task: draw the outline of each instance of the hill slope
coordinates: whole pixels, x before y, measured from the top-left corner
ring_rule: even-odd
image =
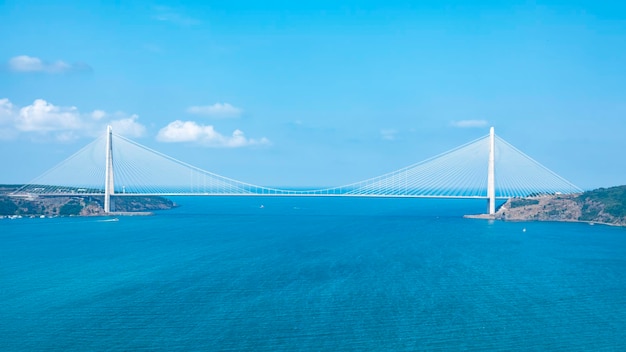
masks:
[[[105,215],[103,207],[103,196],[97,197],[76,195],[76,196],[42,197],[33,196],[25,197],[12,197],[7,194],[20,187],[11,185],[0,185],[0,216],[11,216],[15,215],[30,216],[63,216],[78,215],[82,216],[99,215]],[[143,197],[126,196],[111,198],[115,205],[114,208],[116,212],[142,212],[156,210],[162,210],[174,208],[175,204],[171,200],[161,197]]]
[[[609,188],[602,188],[580,194],[568,195],[556,195],[526,198],[514,198],[509,200],[499,208],[493,218],[504,220],[529,221],[578,221],[608,224],[622,226],[626,226],[626,186],[617,186]]]

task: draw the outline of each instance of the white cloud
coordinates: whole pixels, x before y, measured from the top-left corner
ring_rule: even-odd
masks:
[[[91,67],[83,63],[69,64],[63,61],[50,62],[46,62],[38,58],[25,55],[22,55],[11,58],[8,63],[8,66],[11,71],[25,73],[35,72],[52,73],[50,74],[83,71],[90,71]]]
[[[14,115],[14,106],[8,99],[4,98],[0,100],[0,125],[5,124],[11,123]]]
[[[110,124],[114,132],[118,134],[136,138],[144,136],[146,129],[143,125],[137,122],[138,115],[134,114],[127,118],[116,120],[111,121]]]
[[[187,112],[193,114],[204,115],[212,117],[225,118],[232,118],[240,116],[243,110],[228,103],[216,103],[212,105],[200,106],[192,106],[187,109]]]
[[[14,57],[9,60],[9,65],[10,69],[14,71],[27,72],[42,71],[44,68],[43,62],[39,58],[26,56],[27,55],[18,56]]]
[[[193,121],[185,121],[177,120],[172,122],[160,130],[157,136],[157,140],[164,142],[191,142],[210,147],[219,147],[234,148],[255,145],[263,145],[271,143],[267,138],[255,139],[247,138],[241,130],[235,130],[231,136],[225,136],[216,131],[212,125],[200,125]]]
[[[459,121],[452,121],[451,124],[452,127],[461,128],[480,128],[485,127],[489,124],[487,120],[461,120]]]
[[[36,99],[33,104],[22,108],[19,112],[16,123],[16,128],[21,131],[30,132],[45,132],[65,130],[76,130],[81,129],[82,125],[78,111],[76,107],[59,107],[51,104],[42,99]]]
[[[14,122],[15,114],[13,105],[8,99],[4,98],[0,100],[0,140],[9,140],[14,139],[17,135],[17,133],[12,126]]]
[[[67,107],[57,106],[42,99],[35,100],[32,104],[19,108],[12,104],[7,98],[0,99],[0,127],[3,126],[0,131],[0,139],[13,139],[22,134],[27,135],[36,135],[39,140],[46,140],[46,138],[41,139],[42,136],[48,136],[57,141],[68,141],[84,137],[99,135],[107,124],[111,124],[116,134],[138,137],[145,135],[145,127],[139,123],[137,115],[128,116],[122,113],[109,114],[99,109],[89,113],[82,113],[74,106]],[[114,115],[116,119],[109,117]]]
[[[96,120],[100,120],[106,116],[106,112],[102,110],[94,110],[91,114],[92,119]]]
[[[200,21],[196,19],[186,15],[181,12],[166,6],[154,6],[154,13],[152,18],[159,21],[169,22],[177,25],[184,26],[190,26],[197,25],[201,23]]]
[[[397,136],[398,131],[393,129],[383,129],[380,131],[381,137],[382,139],[391,141],[396,139],[396,134]]]

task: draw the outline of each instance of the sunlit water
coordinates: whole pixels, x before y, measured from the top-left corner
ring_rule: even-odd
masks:
[[[0,219],[0,351],[77,350],[203,350],[318,351],[509,350],[626,350],[626,229],[573,223],[514,223],[463,219],[462,214],[483,212],[485,202],[446,200],[306,198],[240,198],[174,198],[182,207],[147,217],[122,217],[110,222],[104,218]]]

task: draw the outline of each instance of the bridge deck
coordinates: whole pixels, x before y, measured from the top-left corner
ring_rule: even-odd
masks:
[[[465,196],[425,195],[406,195],[402,194],[392,195],[370,194],[328,194],[306,193],[297,193],[295,190],[294,193],[267,193],[263,194],[247,193],[238,194],[228,193],[126,193],[112,194],[112,196],[129,197],[137,196],[138,197],[169,197],[190,196],[194,197],[201,196],[228,197],[264,197],[268,196],[277,197],[341,197],[364,198],[417,198],[440,199],[488,199],[488,196]],[[13,194],[14,197],[26,196],[35,197],[68,197],[85,196],[102,197],[105,193],[44,193],[42,194]],[[505,200],[511,197],[502,197],[496,196],[496,199]]]

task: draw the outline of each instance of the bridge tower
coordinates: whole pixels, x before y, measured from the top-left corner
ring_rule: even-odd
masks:
[[[105,180],[104,208],[104,213],[111,213],[111,197],[114,193],[113,163],[112,156],[112,126],[107,126],[106,143]]]
[[[487,204],[489,214],[495,214],[495,134],[494,127],[491,127],[490,130],[489,142],[490,147],[489,156],[488,170],[488,174],[487,197],[488,197]]]

